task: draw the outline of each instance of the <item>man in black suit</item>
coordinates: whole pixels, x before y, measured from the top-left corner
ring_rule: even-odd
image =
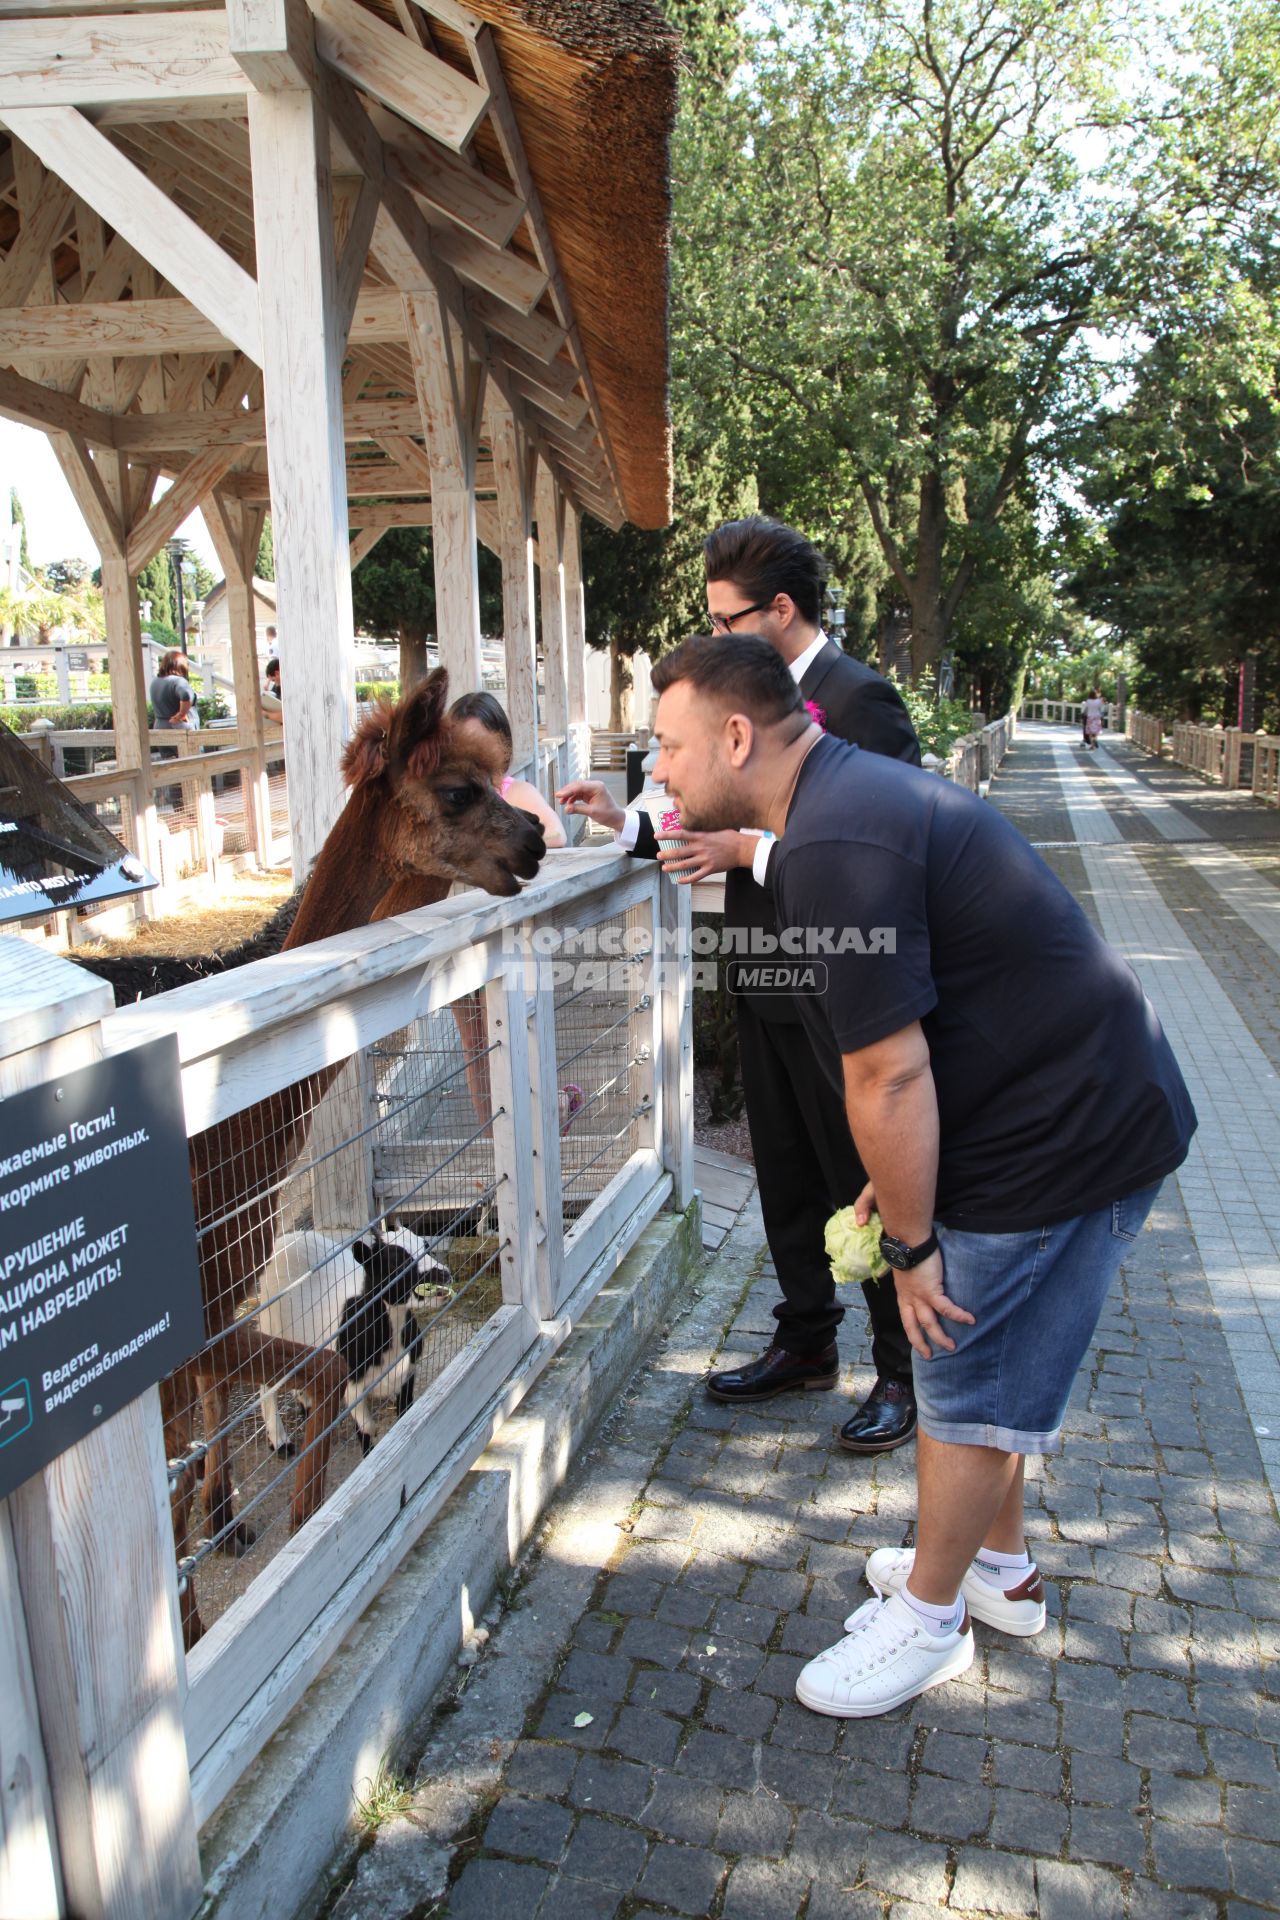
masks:
[[[765,1228],[783,1297],[774,1310],[778,1330],[765,1354],[741,1368],[710,1374],[706,1388],[714,1399],[730,1402],[765,1400],[790,1390],[823,1390],[836,1386],[839,1362],[835,1336],[844,1311],[837,1299],[823,1242],[830,1213],[855,1201],[865,1183],[842,1101],[819,1063],[792,996],[739,993],[735,999],[743,1086]],[[797,531],[758,515],[718,527],[704,542],[709,620],[717,632],[762,635],[782,655],[827,732],[864,749],[919,765],[919,747],[904,705],[893,685],[828,639],[820,626],[824,568],[816,549]],[[777,929],[770,877],[773,838],[757,832],[689,833],[678,850],[659,850],[647,813],[619,809],[600,782],[576,782],[556,794],[561,804],[615,830],[622,844],[639,857],[655,857],[682,884],[725,873],[725,929],[740,929],[762,949]],[[876,1387],[841,1429],[840,1444],[856,1454],[885,1452],[910,1440],[917,1424],[909,1348],[893,1286],[871,1281],[863,1287],[871,1318]]]

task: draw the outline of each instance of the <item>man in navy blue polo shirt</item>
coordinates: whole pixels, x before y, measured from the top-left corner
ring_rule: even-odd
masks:
[[[1126,1248],[1141,1229],[1163,1178],[1183,1161],[1196,1119],[1171,1050],[1136,978],[1015,829],[973,795],[931,775],[830,738],[812,723],[784,663],[764,640],[692,638],[656,665],[658,777],[689,828],[706,831],[747,820],[780,836],[773,867],[779,926],[814,968],[814,989],[801,1004],[817,1050],[842,1085],[851,1132],[870,1182],[858,1204],[864,1217],[877,1208],[913,1360],[919,1426],[917,1546],[873,1552],[866,1573],[875,1595],[846,1621],[847,1635],[802,1670],[797,1696],[815,1711],[851,1718],[881,1713],[966,1670],[974,1658],[971,1618],[1025,1636],[1044,1626],[1043,1585],[1027,1554],[1022,1515],[1024,1454],[1055,1447],[1071,1386]]]

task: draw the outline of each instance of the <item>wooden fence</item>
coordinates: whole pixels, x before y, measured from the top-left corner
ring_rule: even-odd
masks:
[[[538,879],[510,900],[470,891],[432,907],[290,952],[104,1016],[95,1048],[114,1056],[162,1035],[177,1036],[187,1134],[195,1137],[236,1115],[242,1137],[270,1096],[304,1085],[332,1088],[318,1103],[337,1119],[337,1148],[314,1137],[272,1196],[278,1249],[305,1188],[308,1222],[344,1239],[411,1220],[441,1270],[460,1235],[438,1221],[442,1177],[467,1196],[469,1239],[487,1241],[484,1306],[460,1315],[415,1401],[342,1476],[330,1473],[325,1502],[294,1534],[282,1523],[252,1549],[236,1588],[189,1653],[173,1648],[195,1822],[205,1823],[570,1334],[591,1300],[660,1208],[688,1206],[693,1194],[689,892],[612,848],[549,855]],[[94,1500],[141,1503],[169,1570],[170,1597],[191,1582],[197,1601],[214,1561],[208,1540],[189,1547],[179,1568],[170,1517],[125,1459]],[[257,1395],[223,1393],[227,1426],[169,1464],[171,1491],[217,1440],[258,1429]],[[472,1119],[462,1077],[463,1009],[482,1039],[487,1106],[482,1124]],[[423,1036],[444,1026],[454,1035],[448,1071],[425,1073]],[[453,1303],[417,1309],[427,1349]],[[409,1132],[380,1133],[378,1114],[416,1114]],[[251,1296],[235,1325],[261,1310],[267,1289],[259,1274],[260,1298]],[[204,1351],[205,1394],[218,1356],[216,1337]],[[240,1513],[258,1520],[270,1509],[244,1496]],[[104,1614],[96,1629],[104,1651],[114,1626]],[[406,1099],[406,1061],[422,1076]],[[137,1625],[124,1607],[118,1630],[132,1636]],[[159,1425],[154,1392],[145,1418]]]
[[[980,730],[960,737],[950,749],[943,769],[947,777],[977,793],[988,783],[1000,766],[1015,736],[1017,723],[1015,716],[1010,713],[989,723]]]
[[[1130,711],[1127,728],[1128,736],[1147,751],[1162,756],[1167,742],[1170,759],[1228,789],[1250,791],[1257,799],[1280,805],[1280,736],[1188,722],[1176,722],[1167,736],[1159,718]]]
[[[1083,702],[1078,702],[1035,699],[1024,699],[1018,715],[1021,720],[1081,726],[1083,718]],[[1105,724],[1108,729],[1114,729],[1119,725],[1120,709],[1114,702],[1108,702],[1103,704]]]

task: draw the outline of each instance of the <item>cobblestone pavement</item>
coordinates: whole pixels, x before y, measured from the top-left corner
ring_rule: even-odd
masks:
[[[1238,1920],[1280,1912],[1280,1537],[1250,1370],[1247,1313],[1263,1331],[1280,1295],[1258,1238],[1213,1232],[1215,1217],[1275,1219],[1274,1134],[1260,1146],[1226,1095],[1247,1066],[1249,1100],[1264,1102],[1276,1075],[1274,952],[1168,837],[1176,821],[1091,766],[1082,777],[1122,830],[1099,847],[1075,846],[1081,790],[1061,782],[1047,728],[1020,742],[992,793],[1148,975],[1158,1000],[1181,985],[1179,1046],[1193,1055],[1210,1138],[1184,1192],[1170,1181],[1122,1276],[1076,1383],[1062,1453],[1029,1467],[1029,1531],[1051,1591],[1048,1629],[1029,1641],[977,1627],[978,1657],[970,1673],[880,1720],[842,1722],[809,1714],[793,1700],[795,1674],[861,1599],[865,1553],[911,1539],[914,1450],[860,1463],[833,1444],[846,1399],[872,1384],[861,1313],[842,1328],[843,1391],[734,1410],[707,1401],[700,1374],[765,1345],[775,1287],[753,1201],[549,1520],[521,1583],[429,1734],[408,1812],[385,1825],[334,1909],[335,1920],[634,1920],[661,1914],[745,1920],[916,1920],[928,1913],[1076,1920]],[[1160,803],[1227,840],[1262,886],[1275,888],[1280,823],[1118,749],[1115,760]],[[1255,942],[1249,967],[1236,964],[1240,929]]]

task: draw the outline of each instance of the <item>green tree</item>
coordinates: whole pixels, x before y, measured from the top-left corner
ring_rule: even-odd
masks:
[[[868,524],[881,554],[876,592],[881,630],[903,609],[910,623],[912,672],[922,674],[971,625],[962,612],[999,548],[992,536],[1015,502],[1041,500],[1059,477],[1067,444],[1113,378],[1117,340],[1218,262],[1241,224],[1257,223],[1274,183],[1254,144],[1238,152],[1234,135],[1255,129],[1267,66],[1262,9],[1250,13],[1250,30],[1224,28],[1225,10],[1196,17],[1194,42],[1176,47],[1155,13],[1140,17],[1144,63],[1134,66],[1131,17],[1084,0],[769,0],[745,43],[746,57],[732,87],[708,90],[680,126],[683,238],[672,290],[676,325],[707,343],[721,395],[749,403],[757,436],[778,441],[829,490],[831,528],[865,567]]]
[[[19,566],[25,570],[30,571],[30,561],[25,514],[16,488],[10,488],[10,509],[11,523],[19,529]]]
[[[427,528],[389,529],[351,575],[355,625],[374,634],[395,634],[400,644],[400,688],[407,689],[427,673],[427,642],[435,632],[436,609],[431,534]],[[482,630],[490,633],[502,631],[501,571],[495,557],[481,546],[478,557]]]
[[[273,529],[270,514],[264,520],[254,568],[255,577],[264,581],[274,582],[275,578]]]
[[[176,610],[173,586],[173,576],[168,554],[162,548],[148,563],[138,577],[137,588],[140,601],[150,604],[152,621],[169,628],[176,628]]]
[[[49,562],[41,571],[45,584],[57,594],[76,593],[88,583],[90,570],[87,561],[74,557]]]

